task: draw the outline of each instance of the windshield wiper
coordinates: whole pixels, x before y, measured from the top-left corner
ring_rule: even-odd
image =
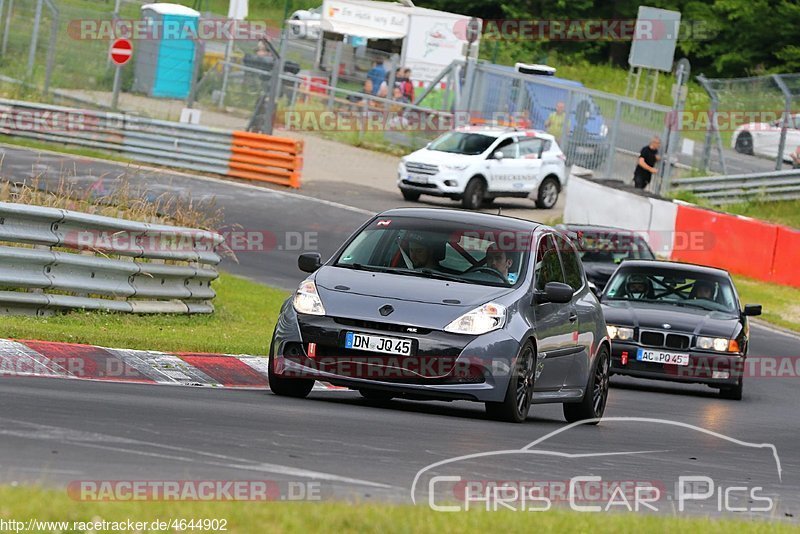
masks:
[[[718,311],[718,310],[701,305],[701,304],[683,301],[675,301],[670,303],[677,305],[681,307],[689,307],[701,309],[707,311]]]
[[[374,272],[391,272],[391,271],[381,267],[366,265],[359,263],[346,264],[338,263],[333,266],[339,267],[357,270],[360,270]]]

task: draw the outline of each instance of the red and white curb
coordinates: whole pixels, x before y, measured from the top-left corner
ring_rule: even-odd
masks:
[[[0,339],[0,376],[31,376],[143,383],[238,388],[268,389],[268,359],[261,356],[182,352],[174,353],[141,350],[117,349],[88,345],[56,342]],[[314,390],[345,390],[326,383],[316,382]]]

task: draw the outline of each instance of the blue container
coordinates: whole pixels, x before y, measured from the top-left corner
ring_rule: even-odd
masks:
[[[196,56],[196,45],[193,38],[197,33],[197,28],[200,15],[197,11],[177,4],[157,3],[142,6],[142,19],[148,22],[151,38],[137,41],[135,47],[136,68],[133,90],[154,97],[184,99],[190,94]]]

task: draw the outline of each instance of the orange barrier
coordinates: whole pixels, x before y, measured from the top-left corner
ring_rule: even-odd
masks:
[[[771,272],[771,281],[781,284],[800,287],[800,231],[784,227],[778,227],[776,243]]]
[[[679,204],[675,224],[675,238],[681,237],[694,245],[673,249],[672,259],[722,268],[734,273],[744,275],[763,280],[769,280],[772,270],[779,230],[779,226],[748,218],[731,215]]]
[[[295,188],[299,188],[301,175],[303,142],[298,140],[242,131],[234,131],[232,137],[228,176],[253,180],[270,182]]]

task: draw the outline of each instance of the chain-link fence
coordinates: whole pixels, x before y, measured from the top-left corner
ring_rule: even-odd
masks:
[[[101,21],[111,21],[114,17],[132,19],[140,17],[140,8],[147,0],[125,0],[118,2],[111,0],[86,1],[34,0],[5,0],[0,3],[0,28],[2,35],[0,47],[0,73],[6,82],[17,81],[16,85],[27,84],[29,89],[46,92],[52,89],[63,89],[80,93],[89,89],[97,91],[110,91],[113,85],[114,67],[109,58],[111,39],[102,37]],[[130,89],[133,82],[134,68],[130,61],[122,70],[122,89]],[[118,3],[120,12],[114,13]]]
[[[655,136],[666,139],[672,108],[588,89],[576,82],[546,76],[522,74],[510,67],[477,63],[464,107],[477,115],[491,116],[507,113],[523,126],[547,131],[555,136],[567,157],[567,163],[593,170],[595,176],[631,181],[640,150]],[[657,191],[660,183],[657,177],[651,188]]]
[[[764,76],[730,79],[709,79],[699,75],[698,80],[711,97],[711,108],[708,113],[708,118],[700,123],[701,117],[690,117],[697,129],[703,128],[706,133],[705,150],[699,168],[721,173],[762,172],[772,169],[779,170],[786,164],[800,165],[800,79],[800,74],[776,74]]]
[[[556,135],[569,163],[592,170],[596,176],[631,182],[639,152],[656,134],[666,140],[670,132],[670,108],[585,88],[576,82],[520,73],[512,68],[477,62],[455,61],[431,84],[420,84],[400,71],[398,49],[381,41],[355,42],[349,38],[287,30],[284,34],[265,32],[266,42],[254,36],[229,40],[219,36],[192,40],[194,58],[188,94],[178,98],[179,104],[234,118],[256,129],[269,117],[276,126],[297,130],[321,132],[333,138],[365,146],[375,145],[403,151],[420,147],[455,126],[490,122],[546,130]],[[0,60],[0,79],[16,80],[37,88],[54,90],[99,105],[109,105],[116,67],[109,61],[109,48],[114,35],[104,23],[113,19],[132,21],[142,18],[142,5],[148,0],[0,0],[3,56]],[[152,44],[134,41],[134,59],[122,68],[122,92],[141,92],[141,71],[157,69],[144,52]],[[682,155],[674,143],[663,160],[685,165],[678,170],[667,164],[662,173],[686,173],[697,154]],[[182,53],[184,58],[159,57],[160,64],[191,62],[184,47],[161,47],[161,54]],[[275,108],[268,113],[272,91],[270,75],[275,69],[277,55],[281,76],[275,91]],[[655,192],[661,189],[661,173],[649,187]],[[154,99],[149,99],[153,113],[162,106]],[[207,13],[199,21],[214,20]],[[503,113],[513,119],[503,122]],[[703,152],[702,143],[693,152]],[[788,86],[797,81],[786,79]]]

